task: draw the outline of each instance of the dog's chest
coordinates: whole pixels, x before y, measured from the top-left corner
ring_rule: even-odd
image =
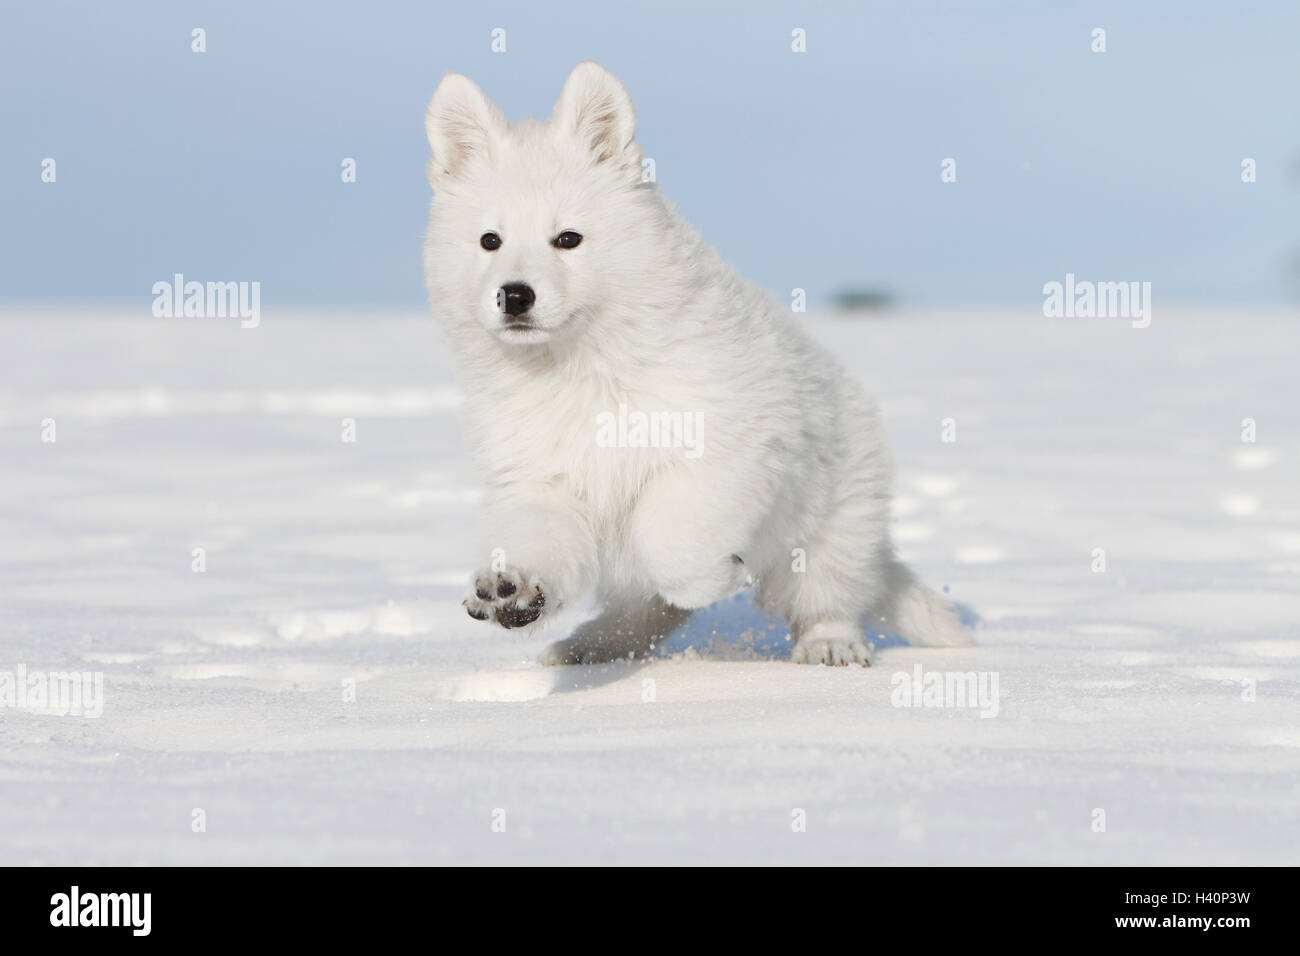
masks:
[[[636,497],[655,473],[671,464],[673,449],[649,444],[635,427],[628,428],[629,406],[635,408],[639,400],[624,393],[614,398],[604,389],[569,382],[563,387],[518,389],[506,394],[497,393],[487,404],[478,404],[471,413],[478,439],[476,453],[493,482],[509,485],[561,484],[590,507],[595,519],[615,522],[635,504]]]

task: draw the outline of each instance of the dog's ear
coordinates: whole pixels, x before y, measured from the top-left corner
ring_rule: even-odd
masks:
[[[635,111],[628,93],[617,78],[594,61],[583,61],[571,72],[553,111],[553,122],[565,133],[578,136],[592,151],[597,162],[639,163],[634,137],[635,129]]]
[[[433,182],[458,175],[470,159],[488,152],[493,141],[506,131],[507,122],[499,109],[472,80],[460,74],[447,73],[439,84],[426,110],[426,129],[433,155],[429,177]]]

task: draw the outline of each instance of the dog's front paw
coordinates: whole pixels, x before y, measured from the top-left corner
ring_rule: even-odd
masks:
[[[471,618],[482,621],[491,620],[507,629],[526,626],[536,622],[547,607],[547,594],[541,580],[535,576],[528,576],[511,568],[499,573],[486,568],[474,576],[469,595],[462,602]]]
[[[810,664],[822,664],[836,666],[846,666],[852,663],[869,667],[868,648],[860,638],[849,638],[827,637],[825,638],[806,638],[799,641],[793,649],[792,660],[797,663]]]

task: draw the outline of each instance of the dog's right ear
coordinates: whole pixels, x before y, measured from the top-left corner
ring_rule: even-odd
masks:
[[[507,129],[507,122],[499,109],[472,80],[461,74],[447,73],[439,84],[426,110],[426,131],[434,155],[429,168],[432,182],[459,175],[473,157],[489,154],[492,143]]]

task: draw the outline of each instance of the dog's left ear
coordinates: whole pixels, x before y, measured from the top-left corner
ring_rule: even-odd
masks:
[[[570,73],[553,111],[552,120],[566,133],[578,136],[591,150],[597,163],[612,162],[622,165],[633,164],[639,166],[639,151],[635,143],[635,111],[629,95],[618,79],[594,61],[583,61]]]

